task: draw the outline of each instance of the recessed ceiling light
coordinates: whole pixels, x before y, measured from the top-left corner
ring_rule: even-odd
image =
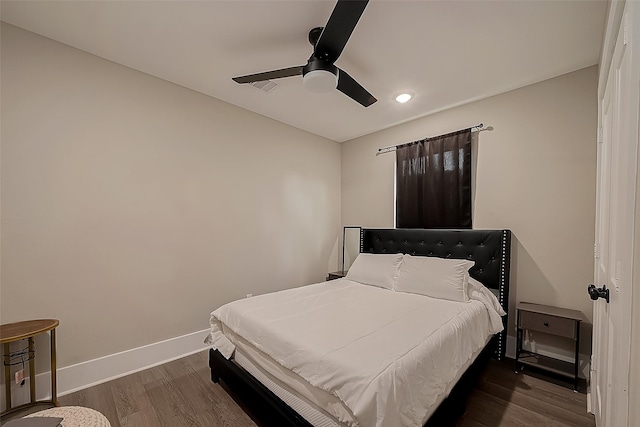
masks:
[[[396,101],[400,103],[405,103],[412,99],[413,95],[409,93],[402,93],[395,98]]]

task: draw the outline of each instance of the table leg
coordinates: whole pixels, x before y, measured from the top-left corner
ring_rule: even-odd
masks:
[[[574,348],[575,353],[574,358],[575,356],[574,363],[574,391],[577,392],[578,390],[578,383],[579,367],[580,335],[580,322],[576,322],[576,331],[575,350]]]
[[[55,406],[58,406],[57,391],[57,375],[56,348],[55,327],[50,331],[51,347],[51,376],[52,400]]]
[[[30,389],[30,402],[33,403],[36,401],[36,390],[35,383],[36,385],[35,370],[35,359],[34,340],[33,336],[28,338],[29,358],[30,356],[29,365]]]
[[[520,327],[520,314],[517,310],[516,317],[516,342],[515,365],[515,373],[517,374],[519,371],[519,357],[522,350],[523,331]]]
[[[5,376],[5,397],[6,405],[5,412],[11,409],[11,380],[10,357],[10,347],[9,343],[5,343],[3,347],[4,347],[4,353],[3,357]]]

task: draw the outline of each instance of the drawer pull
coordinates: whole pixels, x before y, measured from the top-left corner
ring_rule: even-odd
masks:
[[[548,328],[549,324],[548,322],[544,322],[543,324],[546,328],[547,326]]]

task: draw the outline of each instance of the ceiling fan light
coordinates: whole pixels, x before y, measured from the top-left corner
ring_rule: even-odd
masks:
[[[338,82],[338,76],[330,71],[321,69],[316,69],[306,73],[303,78],[303,85],[312,92],[319,93],[325,93],[330,92],[336,89]]]

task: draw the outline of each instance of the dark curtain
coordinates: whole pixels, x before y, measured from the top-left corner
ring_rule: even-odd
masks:
[[[472,228],[471,207],[471,129],[461,131],[423,140],[397,147],[396,154],[397,159],[396,184],[396,227],[401,228]]]

